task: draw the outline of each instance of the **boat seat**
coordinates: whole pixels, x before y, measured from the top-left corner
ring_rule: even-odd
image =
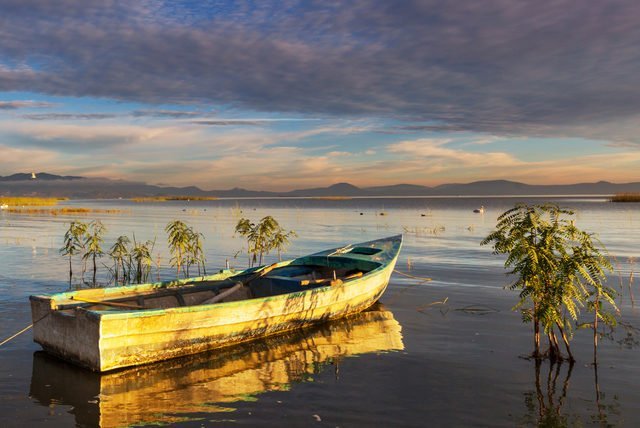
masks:
[[[303,286],[301,280],[287,277],[273,276],[265,277],[254,280],[249,284],[253,297],[265,297],[301,291],[309,289],[309,286]]]

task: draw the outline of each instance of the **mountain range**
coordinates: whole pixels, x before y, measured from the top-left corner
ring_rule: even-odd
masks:
[[[563,185],[532,185],[506,180],[479,181],[468,183],[452,183],[432,187],[410,184],[402,184],[361,188],[348,183],[340,183],[325,187],[303,189],[283,192],[260,191],[237,188],[226,190],[203,190],[195,186],[181,187],[162,186],[136,182],[103,178],[90,178],[78,176],[63,176],[43,172],[35,174],[35,179],[32,173],[19,173],[4,177],[0,175],[0,196],[21,196],[64,197],[81,199],[158,196],[193,196],[231,198],[256,197],[361,197],[404,196],[495,196],[518,195],[610,195],[627,192],[640,192],[640,182],[626,183],[613,183],[604,181]]]

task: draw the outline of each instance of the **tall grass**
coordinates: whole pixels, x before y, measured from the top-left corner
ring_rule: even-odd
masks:
[[[6,204],[10,207],[21,206],[52,206],[57,204],[59,200],[63,200],[67,198],[51,198],[29,197],[14,197],[0,196],[0,205]]]
[[[58,215],[79,214],[102,213],[114,214],[122,212],[121,210],[113,209],[93,209],[76,207],[54,208],[15,208],[11,206],[3,211],[16,214],[40,214],[56,216]]]
[[[611,202],[640,202],[640,193],[636,192],[629,192],[625,193],[618,193],[614,195],[611,199]]]

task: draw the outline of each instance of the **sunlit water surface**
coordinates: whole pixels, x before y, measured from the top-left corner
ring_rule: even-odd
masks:
[[[269,214],[298,234],[284,256],[293,257],[345,244],[404,233],[404,246],[396,269],[411,276],[394,274],[380,305],[363,314],[314,328],[210,353],[102,375],[82,370],[41,353],[29,330],[0,348],[0,426],[132,426],[154,424],[201,426],[244,424],[270,426],[449,426],[472,425],[510,426],[601,425],[634,426],[640,424],[638,412],[640,365],[635,327],[640,327],[640,317],[630,298],[629,284],[640,300],[640,292],[632,274],[638,271],[640,232],[640,204],[612,204],[601,198],[556,198],[551,200],[576,210],[578,227],[597,233],[610,253],[616,269],[609,281],[622,292],[619,303],[625,325],[601,341],[597,382],[591,360],[589,331],[578,331],[572,343],[579,362],[552,367],[519,358],[531,348],[530,326],[522,325],[518,314],[510,311],[518,297],[502,288],[510,281],[504,274],[503,260],[478,243],[492,230],[498,215],[518,202],[544,202],[545,198],[383,198],[336,200],[302,199],[226,200],[199,202],[136,203],[124,200],[104,201],[66,201],[60,205],[118,211],[73,217],[0,213],[0,341],[30,324],[29,295],[68,290],[68,264],[58,251],[69,222],[76,218],[88,221],[98,218],[107,226],[106,248],[120,235],[134,236],[138,241],[155,240],[153,279],[172,279],[164,228],[170,220],[181,219],[204,234],[208,271],[214,271],[228,264],[241,269],[248,264],[243,238],[234,235],[234,227],[241,216],[256,221]],[[98,282],[109,282],[106,257],[99,267]],[[485,208],[483,215],[472,212],[482,204]],[[265,262],[276,261],[274,253]],[[433,278],[429,283],[415,278]]]

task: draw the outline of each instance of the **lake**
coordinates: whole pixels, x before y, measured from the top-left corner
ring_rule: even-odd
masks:
[[[634,274],[639,270],[640,204],[612,204],[605,197],[487,198],[266,199],[153,202],[137,203],[126,200],[65,200],[58,205],[110,211],[73,216],[0,212],[0,341],[31,324],[28,295],[69,290],[67,259],[58,253],[69,221],[100,219],[107,228],[106,249],[121,235],[155,241],[152,280],[176,277],[170,265],[164,228],[169,221],[180,218],[205,236],[206,267],[210,273],[226,265],[243,269],[248,263],[244,239],[234,235],[234,226],[242,216],[255,221],[269,214],[297,234],[285,254],[286,258],[400,233],[404,235],[403,250],[386,293],[373,309],[350,318],[222,350],[101,375],[81,369],[43,354],[29,330],[0,348],[0,426],[138,426],[161,423],[187,427],[244,425],[255,426],[470,426],[577,426],[592,425],[637,426],[640,422],[637,404],[640,400],[639,312],[629,292],[640,298]],[[623,323],[600,341],[598,373],[591,367],[592,349],[590,330],[576,331],[572,344],[576,365],[539,363],[520,358],[532,349],[531,326],[522,324],[519,314],[511,311],[518,294],[502,288],[510,282],[503,267],[503,259],[478,243],[493,229],[498,215],[518,202],[540,203],[548,200],[575,210],[578,227],[597,234],[610,253],[615,269],[608,282],[622,293],[618,301]],[[106,256],[99,267],[98,283],[109,282]],[[276,261],[278,255],[270,254],[265,263]],[[483,204],[483,215],[472,211]],[[80,263],[76,260],[74,270],[80,273]]]

